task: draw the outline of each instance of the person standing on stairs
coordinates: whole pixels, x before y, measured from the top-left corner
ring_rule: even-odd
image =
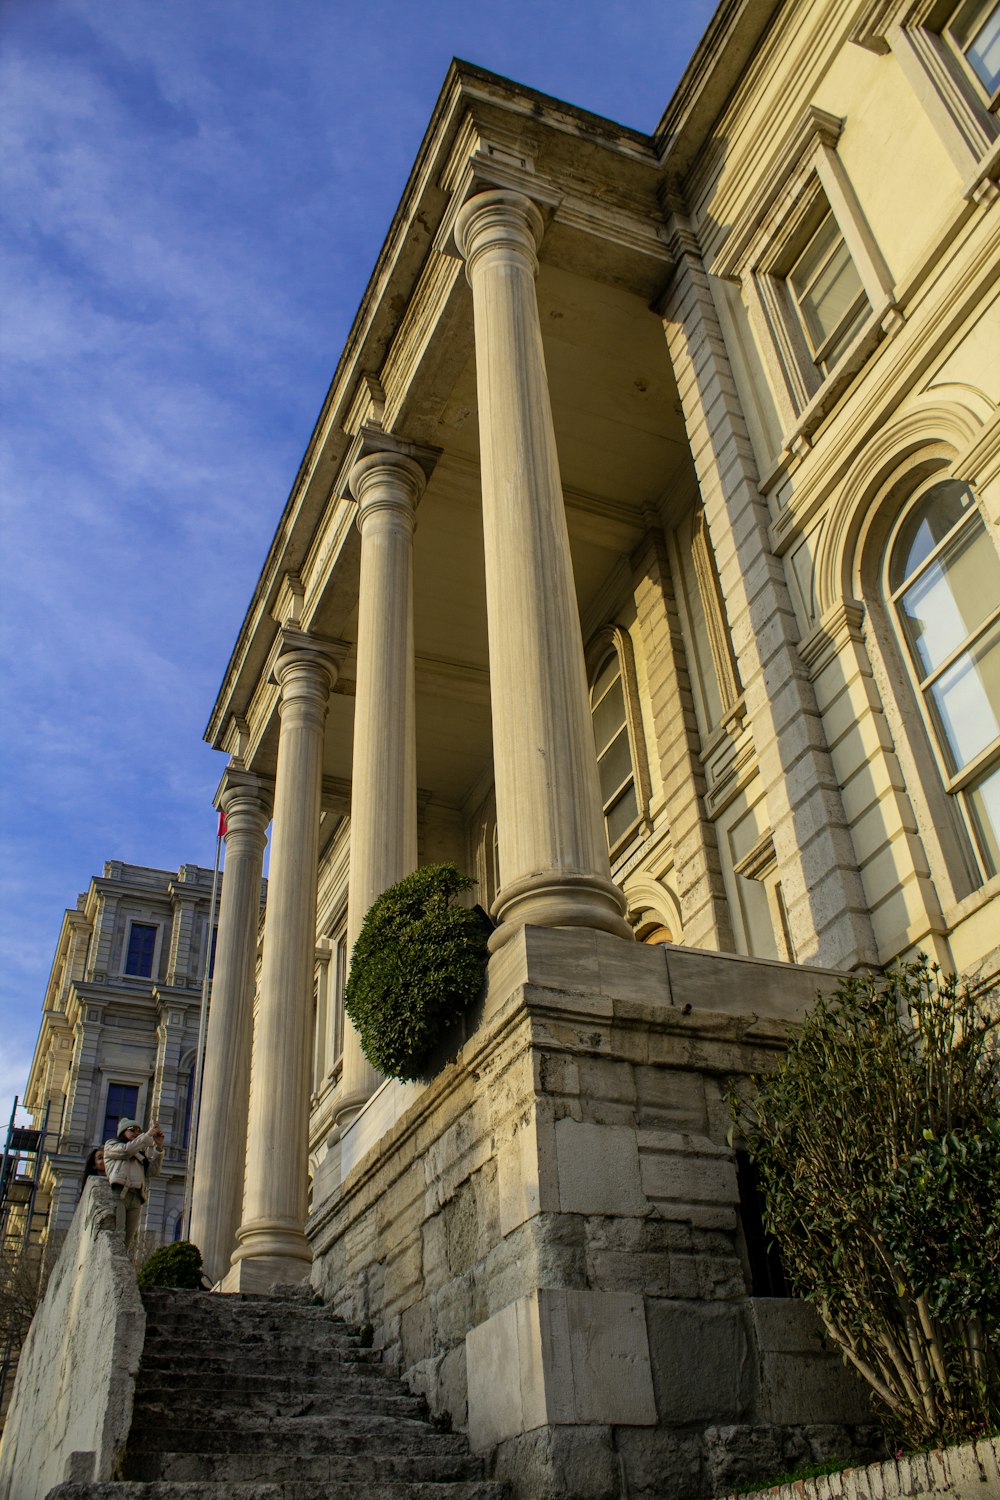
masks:
[[[104,1149],[105,1171],[116,1197],[116,1228],[124,1233],[126,1251],[131,1250],[137,1235],[142,1206],[146,1198],[148,1178],[159,1173],[163,1158],[164,1133],[156,1121],[146,1133],[137,1121],[122,1116],[118,1123],[116,1138],[105,1143]]]

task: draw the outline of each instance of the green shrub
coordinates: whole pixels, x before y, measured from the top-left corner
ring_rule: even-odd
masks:
[[[760,1080],[750,1107],[731,1101],[763,1183],[766,1225],[777,1241],[795,1291],[817,1307],[832,1341],[867,1380],[898,1434],[914,1447],[993,1431],[1000,1417],[1000,1069],[996,1044],[997,1020],[973,991],[920,960],[879,978],[847,978],[830,999],[820,999],[776,1072]]]
[[[137,1278],[140,1288],[165,1288],[198,1289],[202,1282],[202,1259],[200,1250],[189,1241],[180,1241],[162,1247],[153,1252],[142,1266]]]
[[[423,867],[385,891],[369,909],[353,951],[344,1007],[359,1035],[365,1056],[385,1075],[411,1081],[420,1075],[428,1055],[445,1030],[481,992],[487,955],[485,924],[480,914],[452,902],[455,895],[472,887],[473,882],[450,864]]]

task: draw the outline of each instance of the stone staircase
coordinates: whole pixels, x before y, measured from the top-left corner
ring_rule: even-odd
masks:
[[[228,1296],[174,1290],[143,1293],[148,1325],[121,1479],[114,1482],[65,1482],[49,1492],[48,1500],[510,1500],[507,1484],[484,1480],[482,1461],[470,1455],[465,1436],[439,1431],[427,1419],[424,1401],[407,1393],[394,1370],[339,1319],[294,1292],[268,1297]]]

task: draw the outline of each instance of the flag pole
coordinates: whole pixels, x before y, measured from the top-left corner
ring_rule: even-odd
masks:
[[[212,940],[216,925],[216,908],[223,840],[227,830],[224,812],[220,811],[219,816],[210,908],[209,933],[201,992],[198,1038],[192,1084],[192,1095],[182,1225],[183,1238],[190,1238],[194,1174],[200,1112],[202,1079],[211,983],[212,957]]]

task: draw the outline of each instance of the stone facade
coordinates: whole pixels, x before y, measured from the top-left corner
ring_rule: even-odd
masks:
[[[174,873],[110,860],[64,917],[43,1007],[43,1016],[23,1102],[39,1126],[48,1105],[47,1154],[42,1168],[41,1193],[49,1208],[45,1237],[58,1243],[68,1229],[78,1201],[84,1162],[92,1147],[103,1144],[106,1116],[129,1112],[144,1121],[158,1118],[168,1141],[160,1175],[151,1180],[142,1228],[152,1241],[168,1241],[176,1235],[183,1206],[191,1091],[204,969],[210,958],[210,911],[213,870],[187,864]]]
[[[343,1186],[312,1215],[313,1283],[350,1322],[365,1325],[438,1417],[468,1432],[472,1444],[523,1497],[616,1497],[622,1475],[628,1496],[715,1493],[732,1481],[862,1449],[870,1436],[870,1413],[861,1384],[822,1346],[813,1314],[793,1299],[753,1296],[725,1091],[765,1068],[815,991],[816,971],[667,947],[627,946],[605,933],[578,934],[526,927],[493,959],[486,996],[468,1041],[427,1087],[386,1084],[343,1136]],[[755,1010],[752,1018],[734,1010],[734,994]]]
[[[741,1260],[719,1079],[748,1076],[782,1040],[759,975],[784,962],[793,986],[927,951],[945,966],[991,978],[1000,969],[1000,701],[997,696],[1000,484],[997,127],[975,47],[989,8],[955,7],[847,0],[724,0],[656,130],[637,133],[458,62],[452,65],[283,513],[213,710],[206,737],[229,758],[219,805],[249,809],[244,870],[259,869],[264,824],[274,808],[271,906],[254,994],[253,914],[244,901],[224,917],[228,999],[207,1059],[230,1126],[198,1155],[196,1209],[231,1184],[206,1263],[227,1290],[307,1276],[375,1327],[441,1407],[523,1480],[573,1490],[578,1459],[598,1494],[616,1495],[615,1464],[638,1493],[667,1464],[670,1493],[727,1482],[781,1445],[818,1448],[830,1373],[804,1340],[800,1310],[758,1307]],[[486,1014],[465,1029],[460,1062],[408,1087],[379,1082],[342,1011],[350,948],[370,900],[416,864],[446,859],[467,869],[495,919]],[[684,1065],[629,1049],[661,1046],[662,993],[619,1025],[597,1007],[590,1044],[542,1045],[530,977],[507,974],[542,932],[562,966],[546,988],[592,1002],[594,943],[640,997],[652,966],[692,985],[691,1016],[670,1039]]]

